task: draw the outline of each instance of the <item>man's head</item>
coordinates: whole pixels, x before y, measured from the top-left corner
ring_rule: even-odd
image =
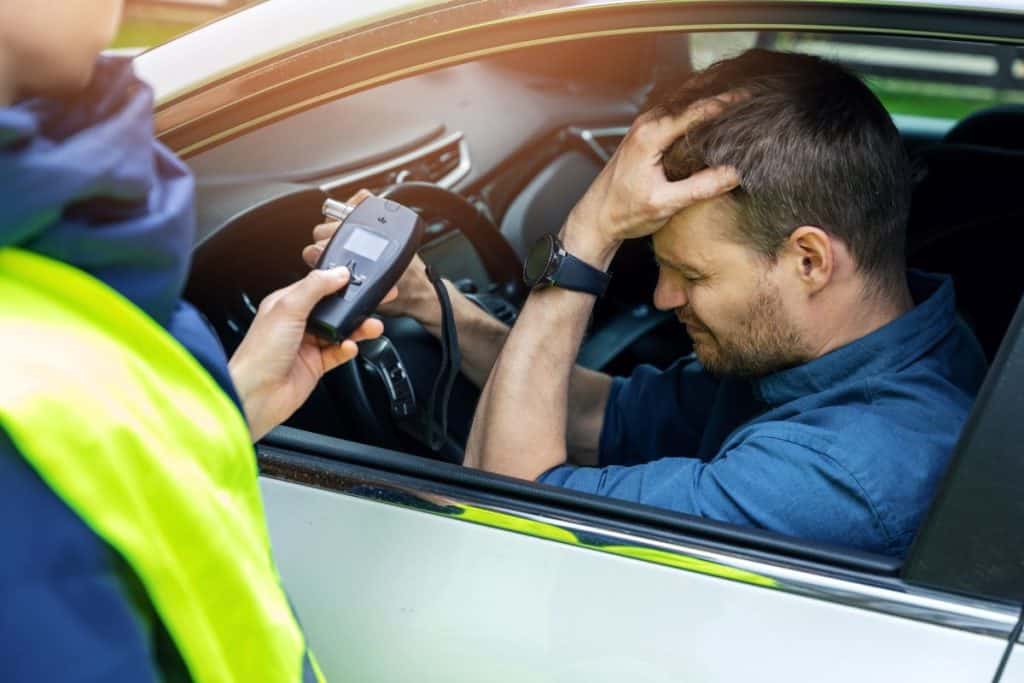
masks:
[[[732,166],[740,175],[741,185],[726,195],[700,203],[680,212],[652,238],[661,269],[655,300],[658,307],[675,309],[690,331],[698,357],[713,372],[759,376],[816,357],[843,333],[824,328],[836,327],[837,306],[883,309],[906,294],[904,244],[910,193],[910,166],[892,120],[877,99],[859,80],[836,65],[813,57],[752,50],[693,76],[657,106],[669,114],[678,115],[698,101],[731,93],[721,112],[674,142],[663,154],[663,166],[669,180],[680,180],[705,167]],[[872,317],[859,310],[849,312],[854,319]]]
[[[73,93],[87,86],[90,81],[97,56],[112,40],[121,15],[123,0],[0,0],[0,90],[0,107],[24,97],[41,96],[56,96]]]

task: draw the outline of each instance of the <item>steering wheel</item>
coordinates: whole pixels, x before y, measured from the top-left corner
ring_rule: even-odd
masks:
[[[492,282],[521,284],[522,265],[516,253],[487,213],[457,193],[427,182],[417,181],[393,185],[381,192],[380,196],[397,202],[419,213],[428,225],[433,222],[442,221],[454,226],[467,238],[480,258]]]
[[[476,386],[460,375],[455,382],[449,404],[449,429],[440,452],[434,453],[405,424],[402,430],[392,417],[390,402],[377,369],[370,360],[361,356],[324,377],[324,385],[336,403],[345,410],[345,421],[359,425],[359,437],[368,443],[459,463],[479,393]],[[427,182],[408,182],[389,187],[379,194],[415,210],[428,225],[440,223],[451,225],[465,236],[479,257],[491,280],[520,292],[522,266],[516,253],[487,214],[459,194]],[[417,410],[421,413],[441,364],[440,343],[417,322],[407,317],[384,318],[385,332],[416,390]]]

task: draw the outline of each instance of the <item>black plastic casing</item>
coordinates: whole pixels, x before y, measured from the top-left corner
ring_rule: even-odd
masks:
[[[536,241],[531,248],[524,263],[523,274],[524,284],[531,289],[542,284],[551,284],[550,276],[557,271],[560,261],[559,246],[553,234],[545,234]]]
[[[339,343],[350,336],[377,307],[408,266],[420,245],[425,226],[415,212],[395,202],[377,197],[368,197],[357,205],[335,233],[319,259],[316,268],[326,270],[347,265],[352,279],[340,293],[323,298],[313,309],[306,327],[316,335],[333,343]],[[376,260],[345,248],[349,240],[357,230],[364,230],[377,237],[386,239],[388,243]]]

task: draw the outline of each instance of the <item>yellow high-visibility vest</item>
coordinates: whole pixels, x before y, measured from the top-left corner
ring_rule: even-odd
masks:
[[[0,249],[0,425],[26,460],[56,494],[135,571],[195,682],[232,683],[322,681],[282,588],[273,560],[258,485],[256,460],[243,417],[228,396],[187,350],[135,305],[98,280],[70,266],[14,247]]]

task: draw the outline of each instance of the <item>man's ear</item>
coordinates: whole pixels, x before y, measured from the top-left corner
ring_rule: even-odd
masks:
[[[795,229],[788,238],[786,247],[787,255],[799,280],[805,287],[808,294],[815,294],[826,286],[834,276],[836,267],[836,255],[834,251],[834,240],[823,229],[813,226],[802,226]]]

